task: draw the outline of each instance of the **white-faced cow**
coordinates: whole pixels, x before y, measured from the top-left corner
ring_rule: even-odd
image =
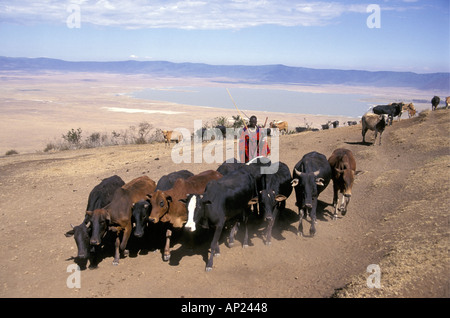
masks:
[[[378,132],[380,134],[379,141],[379,145],[381,145],[381,136],[386,126],[386,122],[385,115],[379,115],[371,113],[367,113],[365,114],[364,114],[361,121],[362,123],[362,129],[363,143],[365,143],[365,137],[367,130],[371,130],[375,132],[375,139],[373,145],[375,145],[376,140]]]
[[[293,172],[293,179],[292,186],[295,187],[296,199],[296,204],[299,210],[300,222],[299,221],[298,233],[303,235],[303,227],[302,220],[309,213],[311,220],[310,236],[314,236],[316,232],[315,224],[316,222],[316,213],[319,195],[328,185],[331,179],[331,168],[326,157],[322,154],[317,152],[311,152],[303,156],[303,157],[296,165]]]
[[[334,150],[328,161],[331,167],[332,173],[333,186],[334,196],[333,194],[334,217],[336,220],[338,209],[344,217],[345,216],[352,194],[352,189],[354,181],[356,169],[356,162],[352,152],[349,149],[339,148]],[[338,206],[338,193],[342,193],[342,201],[340,206]]]
[[[257,189],[255,179],[249,172],[244,169],[238,169],[228,174],[217,180],[210,181],[207,185],[203,195],[192,195],[188,197],[188,221],[185,228],[194,231],[200,225],[204,227],[214,226],[215,230],[214,234],[210,247],[210,256],[207,262],[206,271],[211,271],[213,264],[213,257],[220,255],[219,243],[218,242],[226,221],[239,217],[243,219],[245,226],[244,247],[248,246],[248,234],[246,225],[246,221],[250,212],[249,204],[254,204],[253,198],[257,197]]]
[[[114,195],[111,202],[103,208],[87,212],[88,218],[92,225],[92,232],[90,240],[91,245],[99,245],[106,231],[111,230],[117,233],[115,245],[115,253],[113,265],[118,265],[121,254],[128,253],[125,249],[132,230],[132,204],[146,198],[147,194],[153,192],[156,187],[156,183],[147,176],[141,176],[131,181],[115,191]],[[123,236],[121,241],[119,233],[123,231]]]
[[[148,220],[156,224],[160,221],[165,223],[169,223],[171,227],[178,229],[183,227],[188,218],[187,214],[186,201],[188,194],[201,194],[203,193],[208,182],[221,178],[222,176],[219,172],[212,170],[208,170],[185,179],[177,179],[172,188],[164,191],[157,190],[147,196],[152,207],[151,212]],[[166,232],[166,246],[164,256],[164,260],[167,261],[170,259],[170,252],[168,244],[171,232]]]

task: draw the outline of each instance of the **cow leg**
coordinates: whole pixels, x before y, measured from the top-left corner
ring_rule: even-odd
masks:
[[[172,233],[173,232],[169,229],[167,229],[166,234],[166,243],[165,243],[163,259],[165,261],[169,261],[170,259],[171,254],[170,253],[170,240]]]
[[[127,243],[132,231],[132,227],[131,223],[126,226],[123,234],[122,241],[120,244],[120,251],[123,255],[124,257],[128,255],[129,251],[127,250],[126,249]]]
[[[379,145],[381,145],[381,141],[382,131],[380,133],[379,141]],[[374,143],[375,143],[375,142],[374,141]]]
[[[115,245],[115,255],[112,264],[115,266],[119,265],[120,253],[120,238],[118,233],[116,238]]]
[[[238,230],[239,224],[240,226],[239,222],[236,222],[233,226],[230,232],[228,245],[229,247],[233,247],[234,246],[234,242],[236,234]]]
[[[362,131],[363,143],[365,143],[365,137],[367,130],[368,129],[363,128]]]
[[[334,212],[333,219],[336,220],[338,216],[338,195],[339,193],[337,185],[334,182],[333,185],[333,192],[334,192],[333,196],[333,200]]]
[[[305,213],[304,215],[304,210],[301,208],[299,208],[299,222],[298,231],[297,235],[299,235],[303,236],[303,225],[302,221],[304,217]]]
[[[218,244],[219,239],[222,232],[223,226],[223,224],[219,225],[217,225],[215,231],[211,244],[210,249],[210,256],[206,266],[206,271],[208,272],[212,270],[213,262],[213,258],[215,255],[218,256],[220,255]]]
[[[245,231],[244,237],[243,248],[247,248],[249,246],[248,243],[248,225],[247,227],[248,220],[248,216],[250,213],[250,209],[248,209],[244,212],[243,219]]]
[[[311,225],[310,231],[310,235],[311,237],[315,235],[316,231],[315,225],[316,221],[316,215],[317,203],[317,199],[313,199],[313,202],[312,207],[310,211]]]
[[[272,214],[272,218],[270,219],[267,227],[266,236],[266,240],[265,244],[267,245],[271,245],[272,229],[275,222],[275,220],[279,210],[278,207],[278,205],[276,205],[274,209]]]

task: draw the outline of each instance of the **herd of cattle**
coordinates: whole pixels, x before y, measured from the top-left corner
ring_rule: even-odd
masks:
[[[90,261],[90,266],[96,266],[96,257],[106,235],[112,235],[115,242],[114,265],[118,265],[120,257],[127,254],[127,244],[132,233],[139,238],[143,237],[145,232],[152,231],[162,236],[164,260],[170,260],[170,242],[172,230],[181,228],[193,232],[200,228],[215,228],[210,247],[210,256],[205,268],[208,272],[213,268],[213,256],[220,254],[219,241],[225,223],[232,225],[228,244],[232,247],[239,223],[244,224],[244,247],[248,245],[248,235],[247,222],[251,213],[259,208],[259,213],[268,223],[265,235],[265,243],[270,245],[272,227],[278,214],[285,206],[285,202],[295,188],[296,202],[300,217],[298,233],[303,235],[302,219],[309,215],[311,219],[310,236],[315,234],[316,213],[318,196],[333,179],[334,196],[333,201],[335,218],[339,211],[345,216],[350,198],[356,166],[355,160],[350,150],[337,148],[328,159],[322,154],[315,152],[308,153],[295,165],[292,175],[287,165],[281,162],[273,163],[268,158],[258,157],[246,164],[237,162],[225,162],[215,170],[208,170],[195,175],[187,170],[176,171],[161,177],[157,184],[147,176],[141,176],[127,183],[115,175],[101,181],[90,193],[84,221],[64,234],[68,237],[74,237],[78,250],[76,261]],[[277,164],[278,170],[273,174],[262,173],[262,168]],[[338,192],[342,193],[342,203],[338,205]]]
[[[338,217],[338,212],[345,216],[350,201],[356,169],[355,158],[350,150],[339,148],[334,151],[328,159],[324,154],[313,152],[306,154],[295,166],[292,173],[286,164],[281,162],[274,163],[264,157],[258,157],[247,163],[225,162],[215,170],[208,170],[195,175],[187,170],[176,171],[161,177],[157,183],[145,175],[126,183],[116,175],[103,180],[90,193],[84,219],[80,225],[74,227],[64,235],[74,237],[78,250],[77,261],[85,262],[89,260],[91,266],[96,266],[98,253],[106,236],[112,236],[115,242],[114,265],[118,265],[120,257],[128,253],[127,244],[132,232],[136,238],[142,238],[146,232],[155,235],[159,235],[164,246],[163,259],[170,260],[170,241],[173,229],[182,229],[193,232],[200,227],[205,229],[214,228],[214,233],[210,246],[210,255],[206,265],[206,272],[213,268],[213,256],[220,254],[219,239],[226,223],[232,225],[227,244],[232,247],[239,223],[244,223],[244,247],[248,245],[248,234],[247,223],[249,216],[259,208],[259,212],[267,223],[265,235],[265,243],[270,245],[272,228],[278,213],[285,208],[286,200],[295,188],[296,204],[300,219],[297,233],[303,236],[303,219],[309,215],[311,222],[309,234],[313,237],[316,232],[316,212],[319,194],[333,181],[333,193],[334,218]],[[362,116],[362,134],[364,143],[367,130],[375,130],[375,141],[378,132],[381,135],[387,125],[392,124],[393,117],[400,116],[403,110],[407,109],[411,117],[415,112],[413,104],[393,103],[389,105],[378,105]],[[277,165],[277,172],[272,174],[262,173],[264,167]],[[338,193],[342,194],[342,202],[338,203]]]

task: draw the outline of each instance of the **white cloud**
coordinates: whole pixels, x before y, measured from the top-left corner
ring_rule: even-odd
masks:
[[[53,0],[41,1],[20,0],[4,4],[0,3],[0,21],[13,22],[23,24],[50,23],[65,23],[68,15],[67,8],[71,3],[80,6],[81,24],[86,23],[103,26],[114,26],[129,29],[152,28],[203,29],[237,29],[268,24],[284,26],[303,26],[326,25],[347,12],[356,12],[365,13],[366,5],[358,3],[340,2],[280,0],[219,0],[205,1],[171,0],[167,1],[159,0],[150,1],[140,0],[100,0],[96,1],[80,0],[73,0],[65,2]]]

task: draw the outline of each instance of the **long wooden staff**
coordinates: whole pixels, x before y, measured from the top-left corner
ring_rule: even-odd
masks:
[[[242,114],[240,110],[238,108],[227,87],[226,89],[234,105],[238,112],[241,116],[243,119],[244,115],[243,117]],[[244,125],[247,130],[248,128],[246,124],[244,119],[243,123],[244,121]]]

